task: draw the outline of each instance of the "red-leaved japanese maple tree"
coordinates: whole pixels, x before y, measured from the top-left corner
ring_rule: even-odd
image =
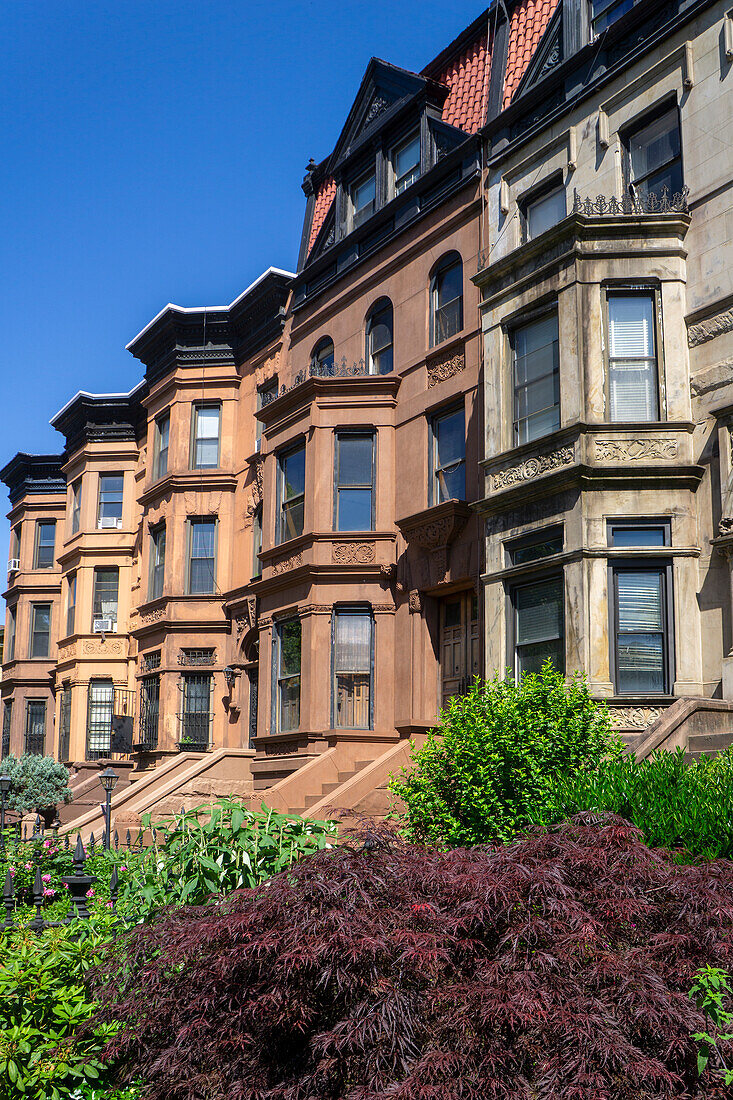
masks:
[[[129,934],[94,983],[106,1018],[124,1021],[108,1052],[121,1059],[127,1079],[143,1078],[146,1097],[162,1100],[575,1100],[656,1100],[693,1097],[723,1100],[726,1092],[708,1071],[698,1079],[693,1034],[705,1024],[687,995],[696,969],[704,964],[733,968],[733,862],[681,866],[643,844],[638,833],[619,818],[587,816],[505,847],[435,851],[377,839],[309,857],[286,873],[219,905],[178,910]]]

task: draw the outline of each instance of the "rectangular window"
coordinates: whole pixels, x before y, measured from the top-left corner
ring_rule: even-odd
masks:
[[[516,566],[543,559],[558,553],[562,552],[564,535],[562,528],[554,527],[522,538],[512,542],[508,548],[510,564]]]
[[[31,604],[31,634],[30,657],[48,659],[50,650],[50,628],[51,604]]]
[[[305,466],[305,446],[301,445],[295,449],[281,455],[279,459],[279,489],[280,511],[278,527],[278,542],[283,542],[301,535],[304,528]]]
[[[166,528],[164,523],[151,531],[150,543],[149,599],[154,600],[163,595],[166,545]]]
[[[72,635],[75,630],[75,618],[76,596],[77,576],[76,572],[69,574],[67,581],[67,603],[66,632],[67,636]]]
[[[367,608],[352,609],[336,609],[333,615],[333,706],[335,727],[365,729],[371,728],[371,714],[372,646],[373,626],[371,610]]]
[[[420,136],[418,132],[395,148],[392,155],[392,163],[394,179],[394,194],[399,195],[420,177]]]
[[[648,566],[636,565],[620,565],[613,568],[613,595],[615,607],[615,689],[617,694],[668,694],[671,679],[668,616],[669,567],[665,565]]]
[[[557,312],[516,329],[513,334],[514,356],[514,444],[520,445],[542,437],[558,429],[560,422],[559,349]]]
[[[93,629],[96,633],[105,629],[111,631],[116,629],[118,613],[119,568],[95,568],[94,573],[93,600]]]
[[[166,413],[155,420],[154,437],[154,479],[159,479],[167,475],[170,425],[170,414]]]
[[[526,239],[531,240],[537,237],[566,217],[566,195],[564,186],[559,186],[532,200],[527,201],[523,209],[525,224]]]
[[[81,508],[81,501],[82,479],[78,478],[72,485],[71,490],[71,533],[72,535],[78,532],[80,528]]]
[[[99,496],[97,525],[98,529],[115,528],[121,528],[122,524],[123,489],[123,474],[114,474],[110,475],[99,475]]]
[[[5,642],[5,661],[15,661],[15,607],[8,607],[8,633]]]
[[[376,178],[373,171],[353,185],[351,191],[352,215],[352,227],[356,228],[369,218],[374,213],[376,206]]]
[[[339,531],[368,531],[373,529],[374,451],[374,433],[349,433],[336,433],[336,474],[334,530]]]
[[[217,468],[219,464],[219,445],[221,410],[220,405],[194,405],[193,410],[191,457],[190,465],[192,469],[200,469]]]
[[[276,693],[276,703],[277,707],[276,726],[278,732],[298,729],[300,722],[300,688],[301,666],[301,623],[299,619],[291,619],[277,624],[275,633],[277,654],[276,659],[277,678]]]
[[[633,7],[635,0],[591,0],[591,10],[592,30],[594,37],[599,35],[608,27]]]
[[[111,748],[112,721],[114,702],[114,691],[113,680],[90,680],[88,696],[87,745],[87,759],[92,760],[108,756]]]
[[[10,754],[10,742],[12,715],[12,708],[13,704],[12,700],[5,700],[3,706],[2,743],[0,757],[3,759]]]
[[[45,743],[46,709],[46,700],[30,700],[26,700],[26,719],[24,752],[28,754],[43,755]]]
[[[564,629],[564,579],[560,576],[515,587],[512,592],[512,600],[514,611],[515,673],[518,678],[525,673],[538,673],[544,663],[549,657],[557,671],[564,672],[565,662]]]
[[[58,758],[60,762],[69,762],[70,754],[71,708],[71,686],[69,681],[64,681],[61,694],[60,705],[59,744]]]
[[[253,567],[252,576],[257,577],[261,576],[262,570],[262,564],[259,556],[262,549],[262,505],[260,504],[255,510],[253,514]]]
[[[631,197],[646,201],[651,195],[660,201],[665,190],[668,198],[682,191],[683,183],[679,113],[675,104],[628,135],[626,142],[626,170]]]
[[[55,521],[38,521],[36,525],[34,556],[34,569],[48,569],[53,568],[55,560],[55,533],[56,525]]]
[[[144,751],[157,748],[158,740],[160,689],[160,679],[158,675],[143,677],[140,682],[140,700],[139,739],[137,748]]]
[[[257,389],[257,411],[259,411],[277,397],[278,391],[278,381],[277,377],[273,377]],[[263,429],[263,422],[256,417],[256,439],[255,450],[259,453],[261,446],[261,440]]]
[[[609,522],[608,529],[608,536],[609,545],[615,547],[662,547],[671,545],[671,531],[669,521],[661,521],[657,523],[639,523],[629,524]]]
[[[464,409],[460,408],[434,418],[432,422],[431,459],[432,474],[431,479],[430,504],[434,505],[450,499],[466,500],[465,465],[465,416]]]
[[[659,419],[658,388],[658,374],[655,335],[655,296],[653,292],[629,293],[609,291],[607,295],[608,321],[610,417],[611,421],[654,421]]]
[[[211,698],[213,683],[212,674],[184,674],[182,678],[183,703],[182,708],[180,749],[192,751],[205,751],[210,743],[210,732],[213,715],[211,709]]]
[[[21,546],[21,537],[22,525],[19,523],[11,529],[10,547],[9,556],[9,561],[19,562]],[[18,568],[18,565],[12,568]]]
[[[217,527],[216,520],[212,518],[198,518],[188,520],[188,574],[187,595],[210,595],[216,591],[216,561]]]

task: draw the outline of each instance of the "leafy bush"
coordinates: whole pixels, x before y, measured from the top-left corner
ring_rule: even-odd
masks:
[[[117,1026],[113,1023],[100,1023],[84,1029],[97,1009],[85,986],[85,974],[99,957],[104,939],[90,927],[49,930],[40,936],[22,928],[0,935],[0,1095],[4,1097],[24,1096],[31,1100],[66,1100],[74,1089],[99,1081],[108,1071],[101,1054],[106,1042]]]
[[[722,857],[733,858],[733,750],[727,750],[716,757],[707,757],[686,765],[684,749],[678,749],[676,753],[661,751],[640,762],[632,755],[605,760],[594,771],[580,771],[558,783],[559,804],[564,815],[587,809],[610,811],[630,820],[642,830],[646,843],[671,849],[682,849],[683,858],[696,857],[711,859]]]
[[[2,773],[10,776],[12,781],[7,805],[10,810],[23,814],[51,809],[61,802],[66,803],[71,802],[72,796],[68,783],[69,774],[66,768],[51,757],[34,754],[24,754],[19,757],[8,755],[2,761]]]
[[[699,969],[695,976],[695,982],[689,994],[705,1017],[705,1031],[694,1033],[693,1038],[700,1044],[697,1059],[699,1073],[703,1073],[711,1061],[714,1072],[726,1086],[733,1086],[733,1066],[727,1065],[720,1051],[721,1044],[733,1042],[733,1014],[725,1005],[733,1003],[733,989],[730,975],[727,971],[713,967],[707,966]]]
[[[406,806],[404,821],[407,838],[415,841],[441,843],[451,846],[509,840],[530,824],[557,820],[556,777],[594,768],[606,754],[621,752],[620,743],[611,730],[607,709],[591,700],[585,680],[577,674],[569,683],[547,662],[540,674],[525,675],[521,680],[495,678],[487,683],[477,682],[467,695],[452,698],[442,713],[438,728],[430,732],[424,746],[412,752],[412,769],[392,778],[391,790]]]
[[[178,816],[152,823],[149,814],[143,818],[144,825],[153,829],[154,841],[138,858],[129,861],[129,871],[120,894],[121,910],[137,917],[148,917],[157,910],[171,904],[200,904],[211,896],[253,886],[290,867],[303,856],[334,845],[338,827],[333,823],[306,820],[302,817],[279,814],[263,805],[261,812],[248,810],[239,799],[221,799],[212,805],[202,806]]]
[[[144,1081],[144,1100],[388,1100],[550,1100],[667,1100],[672,1097],[724,1097],[708,1072],[698,1079],[694,1033],[703,1030],[704,1017],[686,995],[702,965],[730,968],[733,958],[733,864],[725,861],[682,867],[643,845],[638,832],[610,814],[590,824],[590,817],[533,834],[512,846],[443,851],[372,839],[362,850],[345,845],[310,857],[265,884],[212,908],[181,908],[128,934],[123,956],[108,960],[91,980],[103,1007],[101,1019],[123,1019],[126,1026],[111,1039],[107,1052]]]

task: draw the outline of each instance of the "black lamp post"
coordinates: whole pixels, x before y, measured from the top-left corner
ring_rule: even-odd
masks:
[[[110,846],[111,814],[111,801],[112,793],[118,781],[119,777],[110,767],[100,774],[100,781],[105,791],[105,816],[106,826],[104,846],[105,850],[109,850]]]
[[[7,800],[10,790],[12,781],[10,776],[3,774],[0,778],[0,851],[4,852],[5,848],[4,832],[5,828],[5,820]]]

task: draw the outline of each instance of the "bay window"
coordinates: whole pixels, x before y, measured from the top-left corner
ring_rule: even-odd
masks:
[[[296,730],[300,724],[300,697],[302,632],[300,619],[295,618],[279,622],[275,629],[275,665],[276,673],[275,710],[275,727],[278,732]]]
[[[121,528],[122,524],[123,490],[124,479],[122,474],[100,474],[99,479],[99,492],[97,525],[98,529],[115,528]]]
[[[187,542],[188,546],[188,558],[186,591],[188,595],[212,595],[216,589],[217,521],[213,518],[190,518],[188,522]]]
[[[111,631],[116,630],[118,613],[119,568],[95,568],[94,573],[93,598],[93,629],[100,631],[104,628]]]
[[[197,470],[215,468],[219,467],[220,431],[221,408],[219,404],[211,405],[199,404],[193,406],[192,419],[192,433],[190,467]]]
[[[607,293],[610,420],[615,421],[654,421],[659,419],[658,376],[655,324],[656,297],[653,291],[609,291]]]
[[[278,543],[300,536],[303,532],[304,524],[305,473],[305,444],[301,445],[280,455],[279,462],[279,502]]]
[[[165,565],[166,541],[166,528],[164,523],[151,531],[150,540],[149,600],[158,599],[163,593]]]
[[[373,652],[373,624],[371,608],[338,608],[333,611],[333,700],[334,726],[340,728],[369,729],[372,724],[371,712]]]
[[[514,444],[520,445],[542,437],[558,429],[560,425],[559,340],[557,312],[516,328],[513,333],[514,371]]]
[[[36,532],[33,569],[53,569],[55,558],[55,535],[56,525],[55,521],[37,521],[36,526]]]
[[[368,531],[373,529],[374,467],[374,433],[343,432],[336,434],[336,453],[335,462],[336,474],[334,530],[339,531]]]
[[[51,605],[46,603],[42,604],[31,604],[31,621],[30,658],[48,659],[50,650],[50,631]]]
[[[166,413],[155,420],[154,437],[154,470],[153,475],[156,480],[166,476],[168,469],[168,458],[170,427],[170,413]]]

